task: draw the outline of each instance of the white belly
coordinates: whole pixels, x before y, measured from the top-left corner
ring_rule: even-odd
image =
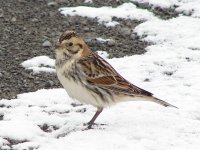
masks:
[[[72,79],[70,80],[63,75],[60,71],[57,71],[57,74],[58,78],[63,86],[67,92],[69,96],[75,99],[76,99],[82,103],[90,104],[96,107],[101,107],[105,105],[103,104],[101,99],[99,99],[99,95],[98,97],[94,92],[88,90],[79,83],[74,82]]]

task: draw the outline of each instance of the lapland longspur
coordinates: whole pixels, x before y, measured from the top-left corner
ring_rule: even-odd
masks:
[[[105,107],[110,106],[116,103],[131,100],[145,100],[155,102],[162,105],[166,107],[171,106],[171,107],[176,107],[168,103],[153,96],[153,94],[134,85],[122,77],[111,65],[98,55],[91,50],[80,36],[79,36],[73,31],[65,31],[60,37],[56,45],[56,70],[58,78],[70,97],[74,98],[78,100],[83,103],[90,104],[97,108],[96,112],[92,119],[88,123],[88,128],[91,128],[95,120]]]

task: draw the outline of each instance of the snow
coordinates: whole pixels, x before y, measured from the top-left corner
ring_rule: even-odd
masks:
[[[180,12],[178,13],[183,13],[187,15],[191,15],[193,17],[198,17],[199,19],[200,15],[200,1],[198,0],[130,0],[133,2],[143,3],[148,4],[152,7],[170,8],[175,9],[175,11]]]
[[[200,93],[200,49],[200,31],[199,24],[200,18],[196,18],[187,16],[180,16],[169,20],[151,19],[137,26],[134,30],[141,38],[141,39],[152,43],[147,49],[146,54],[126,57],[109,59],[104,57],[119,73],[132,83],[153,93],[158,97],[178,107],[180,109],[170,108],[165,108],[155,103],[138,101],[132,102],[120,103],[110,108],[104,110],[97,120],[93,130],[85,130],[83,123],[88,122],[96,111],[91,105],[82,105],[77,101],[70,98],[64,89],[42,89],[35,92],[20,94],[16,99],[10,100],[4,99],[0,100],[0,115],[2,119],[0,122],[0,149],[28,149],[49,150],[77,150],[81,149],[84,150],[145,150],[195,150],[200,149],[200,99],[199,101]],[[39,56],[22,63],[26,68],[32,67],[49,66],[54,69],[54,60],[47,58],[49,57]],[[16,141],[11,147],[9,141]]]
[[[36,148],[40,150],[52,150],[56,148],[62,150],[68,149],[71,150],[85,149],[90,150],[94,149],[105,150],[109,149],[114,150],[121,150],[123,149],[130,150],[134,149],[139,150],[161,149],[166,150],[171,149],[180,150],[188,150],[199,149],[200,127],[200,107],[199,98],[200,96],[198,82],[200,78],[199,63],[200,53],[197,51],[190,50],[192,49],[171,47],[161,44],[149,46],[147,54],[121,58],[107,59],[122,75],[130,81],[154,93],[158,97],[162,98],[171,103],[179,107],[179,109],[169,108],[165,108],[156,104],[148,102],[128,102],[118,104],[104,111],[97,120],[97,123],[105,123],[106,125],[95,126],[94,130],[85,130],[83,124],[90,120],[96,109],[88,105],[81,105],[74,107],[71,103],[79,103],[71,99],[63,89],[39,90],[36,92],[20,94],[17,99],[11,100],[1,100],[0,105],[6,106],[1,109],[0,114],[4,114],[4,118],[1,122],[0,127],[2,140],[0,144],[6,145],[6,138],[17,140],[28,141],[14,145],[13,148],[21,149],[29,147]],[[47,123],[50,132],[44,132],[39,128]],[[168,75],[164,72],[171,72],[173,75]],[[147,77],[150,82],[143,82]],[[184,57],[190,57],[190,61]]]
[[[30,140],[34,139],[35,135],[44,135],[44,134],[40,129],[40,128],[34,125],[29,123],[30,122],[22,121],[24,122],[18,121],[1,121],[0,124],[0,136],[4,137],[4,138],[8,137],[12,139],[19,140]],[[17,128],[17,132],[16,130]]]
[[[200,43],[199,45],[200,37],[200,28],[199,23],[200,25],[200,19],[183,16],[178,17],[170,19],[171,20],[154,20],[146,22],[136,27],[136,31],[140,36],[144,36],[148,35],[144,39],[149,42],[152,42],[166,45],[170,46],[171,45],[178,47],[181,47],[193,49],[200,49]]]
[[[149,4],[151,6],[155,7],[168,8],[173,6],[178,3],[178,0],[131,0],[132,2],[145,3]]]
[[[129,19],[146,20],[155,19],[156,17],[150,12],[146,10],[137,8],[134,4],[130,3],[125,3],[115,8],[110,7],[106,6],[98,8],[84,6],[72,7],[68,7],[60,8],[59,11],[63,14],[67,16],[67,15],[74,16],[78,15],[79,16],[93,18],[91,19],[97,18],[99,23],[102,23],[107,26],[114,26],[120,23],[117,22],[112,20],[113,17],[115,17],[123,19]]]
[[[93,1],[91,0],[85,0],[84,3],[93,3]]]
[[[21,63],[21,64],[25,69],[29,69],[33,71],[33,72],[37,74],[38,73],[42,72],[55,73],[55,60],[50,58],[47,56],[36,56],[36,57],[29,59]],[[104,58],[108,58],[109,54],[107,52],[103,51],[97,51],[97,52],[100,56]],[[103,43],[109,41],[110,39],[97,38],[97,40]]]
[[[54,66],[55,62],[55,60],[50,58],[47,56],[39,56],[32,58],[21,63],[22,66],[27,69],[33,70],[34,73],[47,72],[55,72]]]
[[[96,123],[105,123],[106,125],[97,126],[92,130],[84,130],[85,126],[82,125],[89,120],[94,113],[95,109],[90,106],[85,105],[74,107],[71,105],[73,102],[63,89],[53,89],[49,90],[39,90],[36,92],[23,94],[19,95],[17,99],[9,101],[7,100],[1,100],[0,103],[10,107],[4,107],[2,110],[4,114],[4,118],[0,125],[1,134],[0,135],[4,140],[2,145],[7,143],[6,138],[21,141],[28,141],[20,143],[13,146],[13,149],[33,148],[37,148],[40,150],[52,150],[56,148],[60,150],[68,148],[69,150],[84,149],[90,150],[94,149],[105,150],[109,149],[114,150],[119,150],[124,149],[128,150],[135,149],[153,149],[157,150],[161,149],[166,150],[174,148],[177,149],[194,149],[199,148],[200,128],[200,122],[195,113],[193,106],[187,107],[188,106],[183,107],[179,104],[184,103],[187,105],[186,99],[181,99],[180,102],[174,102],[179,100],[174,100],[173,104],[179,105],[179,109],[167,108],[148,102],[132,102],[122,103],[104,111],[98,119]],[[50,132],[44,132],[38,127],[47,124],[52,127]],[[86,113],[81,113],[81,109],[86,109]],[[56,126],[58,129],[54,131],[53,126]],[[172,103],[172,99],[167,101]],[[66,107],[64,112],[62,107]],[[197,105],[195,110],[198,110]],[[187,110],[188,107],[191,110]]]
[[[176,8],[176,11],[181,12],[185,13],[183,14],[191,15],[191,16],[196,18],[196,17],[200,18],[200,1],[198,0],[182,0],[182,3],[178,6],[180,7]]]
[[[109,55],[106,51],[97,51],[98,55],[99,55],[103,58],[106,59],[110,56]]]

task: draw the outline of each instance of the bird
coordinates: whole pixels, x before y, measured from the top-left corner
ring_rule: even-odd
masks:
[[[60,36],[55,46],[55,54],[56,60],[55,65],[57,76],[60,82],[70,97],[79,101],[82,103],[89,104],[97,108],[96,112],[92,118],[87,124],[87,128],[91,129],[95,121],[104,108],[109,107],[119,102],[132,101],[142,100],[154,102],[166,107],[177,107],[167,102],[156,97],[150,92],[143,89],[131,83],[119,74],[107,61],[91,50],[82,37],[78,35],[75,31],[64,31]]]

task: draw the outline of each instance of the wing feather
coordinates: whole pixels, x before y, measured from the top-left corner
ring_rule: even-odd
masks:
[[[132,84],[125,79],[107,62],[102,58],[96,54],[94,53],[93,53],[86,58],[81,60],[80,61],[81,67],[84,68],[84,74],[89,84],[98,86],[98,87],[106,89],[114,92],[131,96],[140,95],[152,96],[152,93],[151,93],[136,86]]]

